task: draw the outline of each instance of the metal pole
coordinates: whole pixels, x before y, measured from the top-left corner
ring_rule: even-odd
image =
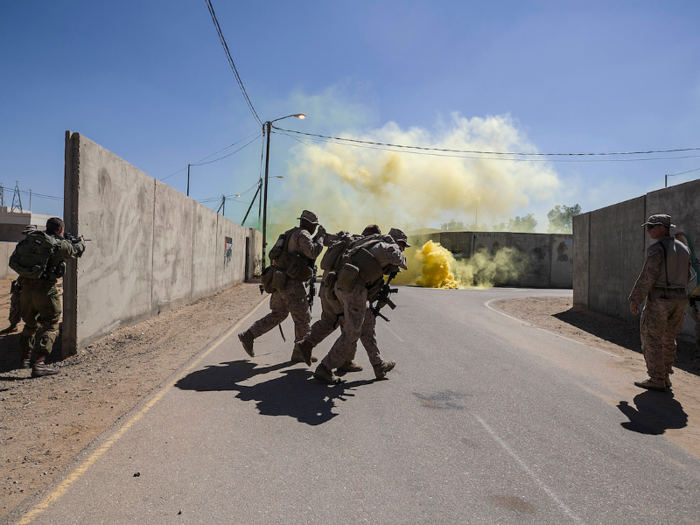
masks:
[[[260,225],[261,218],[262,202],[262,192],[260,192],[259,197],[259,206],[258,221],[258,225]],[[259,184],[259,189],[261,189],[263,184],[263,181],[261,177]]]
[[[665,175],[665,188],[667,188],[668,175]]]
[[[188,164],[188,168],[187,183],[187,195],[189,198],[190,180],[190,168],[191,164]]]
[[[29,210],[31,213],[32,207],[32,191],[30,188],[29,193]]]
[[[246,220],[249,214],[249,213],[253,206],[255,199],[257,198],[260,191],[261,185],[259,184],[255,194],[245,215],[241,224],[241,226],[244,226]]]
[[[225,218],[225,206],[226,196],[224,195],[222,195],[222,214]]]
[[[270,150],[271,121],[264,122],[264,128],[266,128],[267,137],[266,152],[265,177],[264,182],[263,225],[263,229],[262,233],[263,237],[262,248],[262,268],[266,267],[265,261],[266,259],[266,248],[267,244],[266,240],[267,228],[267,207],[268,185],[269,162]]]

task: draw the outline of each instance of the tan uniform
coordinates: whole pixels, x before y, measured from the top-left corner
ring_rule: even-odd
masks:
[[[334,285],[334,292],[343,309],[343,319],[341,325],[341,334],[321,363],[329,370],[336,368],[348,361],[354,356],[357,341],[364,333],[369,347],[365,345],[373,365],[381,363],[374,333],[375,320],[367,316],[368,309],[367,305],[369,289],[376,286],[376,282],[366,282],[360,276],[352,286],[345,288],[338,282]],[[407,268],[405,257],[398,246],[387,236],[370,236],[376,239],[382,238],[383,240],[372,245],[367,249],[385,272],[399,267]]]
[[[280,324],[291,314],[295,327],[295,341],[302,340],[309,330],[311,316],[306,296],[306,291],[302,282],[288,277],[284,286],[279,290],[273,292],[270,301],[270,313],[253,324],[249,330],[255,338],[261,336]],[[294,229],[290,235],[288,246],[289,253],[300,252],[312,261],[317,258],[323,248],[323,237],[312,238],[309,232],[299,227]]]
[[[684,244],[667,235],[648,248],[646,261],[629,297],[630,301],[639,304],[646,298],[640,324],[642,350],[647,366],[649,378],[663,380],[673,373],[672,367],[676,354],[676,335],[681,331],[687,300],[685,288],[689,280],[690,254]]]

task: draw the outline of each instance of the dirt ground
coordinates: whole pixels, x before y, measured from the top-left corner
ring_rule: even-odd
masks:
[[[0,521],[27,498],[36,494],[62,475],[67,467],[84,448],[193,357],[244,316],[262,300],[257,284],[240,284],[208,298],[166,313],[132,327],[121,329],[90,345],[76,355],[57,363],[63,372],[56,376],[31,379],[29,370],[15,369],[20,357],[19,332],[0,336],[0,480]],[[639,367],[639,337],[637,328],[617,320],[572,307],[570,298],[551,297],[496,301],[495,306],[544,329],[623,356],[633,355]],[[679,346],[678,367],[688,373],[683,376],[684,407],[691,421],[697,422],[700,417],[700,356],[691,341],[682,340]],[[10,280],[0,281],[0,320],[6,320],[8,316]],[[54,347],[54,355],[60,355],[60,348]],[[694,395],[695,404],[687,400]]]
[[[20,359],[19,332],[0,336],[0,502],[0,522],[26,498],[36,494],[57,478],[83,449],[183,365],[244,316],[262,300],[257,284],[238,284],[213,296],[169,312],[129,328],[123,328],[90,345],[76,355],[55,364],[61,368],[61,375],[31,379],[29,370],[15,369]],[[0,328],[7,327],[11,280],[0,280]],[[52,357],[61,355],[60,344],[52,351]]]

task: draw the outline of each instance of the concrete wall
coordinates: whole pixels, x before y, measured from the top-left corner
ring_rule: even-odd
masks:
[[[13,270],[9,268],[9,258],[12,254],[18,242],[8,242],[0,241],[0,279],[13,279],[17,278],[17,274]]]
[[[459,258],[468,259],[478,251],[484,249],[491,253],[505,247],[516,249],[527,256],[529,263],[527,270],[519,275],[517,279],[507,282],[505,286],[544,288],[573,288],[573,236],[564,234],[546,234],[499,232],[458,232],[447,231],[409,237],[411,244],[420,246],[429,240],[439,243]]]
[[[631,322],[637,322],[638,318],[629,312],[628,296],[643,266],[647,249],[652,243],[642,225],[650,214],[666,213],[672,216],[672,222],[678,227],[671,231],[684,231],[693,242],[700,243],[700,180],[687,183],[649,193],[640,197],[574,217],[574,304]],[[687,315],[683,332],[693,333],[694,323]]]
[[[246,247],[248,237],[259,243],[260,233],[235,224],[163,183],[152,178],[107,150],[77,133],[66,132],[65,200],[64,217],[67,230],[91,239],[81,260],[70,262],[64,283],[63,355],[69,355],[90,342],[121,326],[130,325],[216,292],[245,279],[247,266]]]

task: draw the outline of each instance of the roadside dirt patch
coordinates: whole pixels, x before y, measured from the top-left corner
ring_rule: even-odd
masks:
[[[120,329],[87,347],[76,355],[55,364],[61,368],[61,374],[49,377],[30,379],[30,370],[16,370],[20,357],[19,332],[0,336],[0,437],[0,521],[27,498],[36,494],[55,479],[76,456],[83,449],[190,359],[244,316],[262,300],[257,283],[247,283],[234,286],[213,296],[182,307],[131,327]],[[0,329],[8,326],[10,280],[0,280]],[[60,356],[60,348],[55,347],[52,356]]]

